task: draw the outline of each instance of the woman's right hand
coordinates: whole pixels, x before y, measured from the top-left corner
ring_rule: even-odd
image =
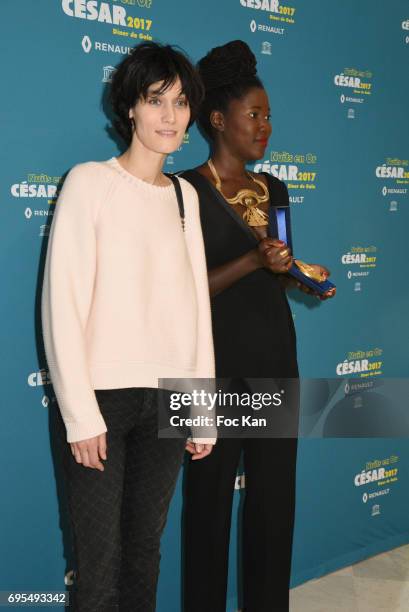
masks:
[[[273,239],[268,237],[261,240],[258,245],[258,253],[261,264],[264,267],[275,273],[286,273],[291,267],[293,260],[290,248],[282,241],[278,239]]]
[[[97,436],[76,442],[70,443],[72,453],[77,463],[84,465],[82,466],[104,471],[104,466],[101,460],[107,460],[107,453],[106,434],[105,432]]]

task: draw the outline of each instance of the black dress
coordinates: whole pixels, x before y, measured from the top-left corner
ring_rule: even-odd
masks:
[[[247,275],[212,299],[212,318],[216,365],[216,376],[224,377],[298,377],[296,352],[296,342],[293,322],[285,291],[274,274],[265,269],[259,269]],[[197,171],[189,170],[181,175],[196,188],[199,195],[201,221],[208,269],[213,269],[243,255],[250,250],[257,247],[258,241],[252,231],[208,180]],[[286,185],[276,178],[266,174],[268,182],[271,205],[288,206],[289,202]],[[274,216],[274,211],[270,209],[270,216]]]
[[[185,482],[184,535],[184,612],[225,612],[232,503],[235,479],[240,458],[243,453],[246,482],[241,534],[242,566],[242,607],[245,612],[288,612],[292,543],[295,507],[295,484],[297,441],[293,433],[286,437],[219,439],[211,454],[203,460],[188,462]],[[212,299],[212,318],[217,378],[231,378],[244,389],[249,379],[298,378],[294,325],[285,292],[275,275],[263,268],[248,274]],[[250,229],[206,178],[195,170],[188,170],[181,175],[196,188],[199,196],[200,210],[208,270],[222,265],[257,247],[258,240]],[[287,206],[289,202],[286,185],[267,174],[270,199],[270,214],[275,219],[273,205]],[[291,427],[298,423],[298,404]],[[274,235],[274,223],[269,232]]]

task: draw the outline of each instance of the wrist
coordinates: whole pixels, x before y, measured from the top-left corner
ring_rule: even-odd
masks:
[[[253,271],[263,267],[263,263],[261,257],[260,258],[260,253],[258,248],[255,248],[248,252],[246,255],[248,259],[249,266],[251,267],[251,271]]]

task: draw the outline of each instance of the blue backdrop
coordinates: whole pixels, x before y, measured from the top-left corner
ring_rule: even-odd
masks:
[[[273,132],[265,158],[254,169],[268,171],[286,181],[291,199],[295,252],[305,260],[327,264],[339,289],[336,299],[326,304],[296,295],[290,300],[297,330],[300,367],[304,377],[332,378],[341,383],[360,423],[372,420],[363,389],[377,380],[408,376],[409,328],[403,314],[409,308],[409,291],[403,275],[407,258],[409,166],[409,81],[409,9],[406,1],[346,0],[342,2],[255,0],[174,0],[36,0],[2,0],[2,100],[1,261],[3,292],[1,314],[4,327],[3,404],[0,440],[2,459],[2,549],[0,590],[61,590],[71,563],[68,544],[63,539],[64,516],[60,515],[54,463],[50,449],[48,413],[56,407],[42,350],[39,313],[39,299],[47,238],[61,177],[77,162],[106,159],[119,151],[107,128],[106,93],[113,70],[132,46],[143,39],[177,43],[196,61],[212,47],[239,37],[250,43],[271,101]],[[302,439],[299,448],[297,507],[293,568],[293,585],[409,541],[408,446],[404,438],[356,438]],[[181,486],[179,482],[164,538],[158,612],[180,611],[180,532]],[[205,159],[208,148],[194,127],[180,149],[167,159],[167,172],[192,167]],[[335,408],[323,413],[331,398],[331,385],[323,383],[307,414],[330,435],[336,435],[337,421],[328,421]],[[228,612],[236,610],[236,550],[237,522],[233,521]],[[237,479],[236,514],[244,478]],[[351,375],[359,382],[351,395]],[[271,465],[271,487],[276,466]]]

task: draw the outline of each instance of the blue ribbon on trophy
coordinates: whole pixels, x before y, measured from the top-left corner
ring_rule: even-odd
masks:
[[[293,263],[288,273],[302,283],[320,294],[323,294],[332,289],[335,288],[335,284],[328,280],[323,279],[316,267],[294,258]],[[291,228],[290,210],[290,206],[277,206],[270,209],[276,213],[269,216],[269,232],[272,237],[276,236],[281,240],[293,251]]]

